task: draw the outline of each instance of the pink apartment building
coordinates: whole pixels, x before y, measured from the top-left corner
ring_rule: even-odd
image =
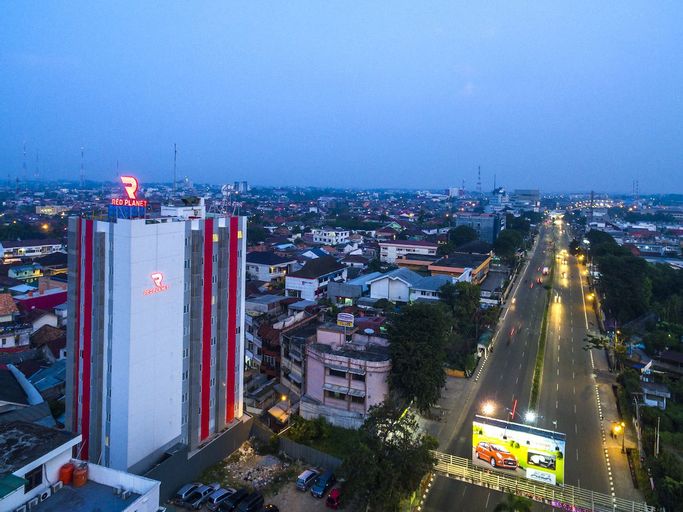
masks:
[[[330,323],[318,326],[315,340],[306,346],[305,392],[300,405],[300,415],[307,419],[312,419],[322,416],[332,424],[347,428],[358,428],[364,421],[370,408],[382,402],[389,392],[388,379],[391,366],[387,339],[371,334],[360,333],[354,328],[346,328]]]

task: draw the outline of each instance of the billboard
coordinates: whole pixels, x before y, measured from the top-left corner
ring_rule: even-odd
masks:
[[[337,318],[337,324],[338,326],[347,327],[353,327],[354,325],[354,321],[355,319],[353,314],[345,313],[338,313]]]
[[[565,434],[498,419],[476,415],[473,424],[472,447],[472,460],[475,465],[517,476],[549,484],[560,485],[564,483],[564,471],[566,438]]]

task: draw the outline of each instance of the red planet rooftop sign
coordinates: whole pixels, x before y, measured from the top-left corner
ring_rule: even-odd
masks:
[[[142,207],[147,207],[147,200],[137,198],[137,193],[139,188],[139,184],[137,178],[130,176],[121,176],[120,178],[127,196],[126,198],[111,198],[111,204],[115,206]]]

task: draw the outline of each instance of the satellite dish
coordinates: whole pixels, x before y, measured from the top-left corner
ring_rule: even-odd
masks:
[[[366,335],[370,335],[374,334],[374,330],[370,328],[367,328],[363,330]]]

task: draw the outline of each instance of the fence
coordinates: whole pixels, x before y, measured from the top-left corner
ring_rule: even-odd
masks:
[[[474,466],[469,459],[435,451],[431,453],[436,457],[435,471],[451,478],[472,484],[518,495],[524,496],[535,501],[546,504],[558,509],[576,512],[654,512],[655,508],[645,504],[619,498],[568,485],[560,486],[551,485],[490,471]]]
[[[279,449],[293,459],[302,460],[311,465],[322,468],[334,470],[338,468],[342,462],[341,460],[328,454],[307,446],[295,442],[285,437],[279,437]]]

